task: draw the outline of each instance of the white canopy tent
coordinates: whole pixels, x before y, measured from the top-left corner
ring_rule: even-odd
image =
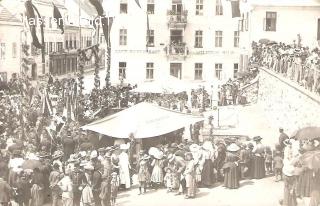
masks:
[[[128,138],[131,133],[133,134],[135,138],[146,138],[158,136],[169,133],[182,128],[189,124],[189,125],[204,120],[203,116],[198,116],[172,111],[171,110],[148,103],[143,102],[124,110],[112,115],[106,117],[89,124],[82,127],[82,129],[92,131],[112,137],[117,138]]]

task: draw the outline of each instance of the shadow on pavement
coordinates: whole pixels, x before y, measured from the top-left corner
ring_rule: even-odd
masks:
[[[197,194],[196,193],[196,198],[199,198],[209,195],[209,192],[201,192]]]
[[[247,186],[248,185],[252,185],[255,183],[253,181],[249,180],[245,181],[244,181],[240,183],[240,187]]]

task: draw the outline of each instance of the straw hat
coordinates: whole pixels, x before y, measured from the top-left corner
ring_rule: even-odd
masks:
[[[90,155],[90,159],[93,159],[98,157],[98,154],[96,150],[93,150]]]
[[[227,151],[231,152],[235,152],[240,150],[240,148],[237,144],[233,143],[227,147]]]
[[[153,154],[153,157],[160,160],[161,159],[163,158],[164,154],[162,151],[159,150]]]
[[[257,141],[262,140],[262,137],[258,136],[254,136],[256,137],[253,137],[253,141]]]
[[[63,152],[58,150],[57,152],[56,150],[52,156],[53,159],[56,159],[62,157],[64,155]]]
[[[191,152],[198,152],[200,150],[200,146],[196,144],[192,144],[192,146],[191,144],[189,148]]]

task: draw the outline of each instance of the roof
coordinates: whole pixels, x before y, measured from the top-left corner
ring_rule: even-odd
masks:
[[[248,3],[254,6],[278,6],[295,7],[307,7],[320,6],[320,0],[248,0]]]
[[[17,18],[6,8],[1,4],[0,5],[0,21],[11,22],[21,23],[21,21]]]
[[[129,108],[94,122],[82,127],[85,130],[89,130],[112,137],[119,138],[128,138],[130,134],[133,134],[135,138],[145,138],[154,137],[166,134],[185,127],[205,119],[202,117],[189,114],[182,113],[174,111],[155,105],[148,103],[143,102]]]

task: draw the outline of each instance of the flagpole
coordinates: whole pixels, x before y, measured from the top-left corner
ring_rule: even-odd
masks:
[[[37,13],[37,14],[39,18],[40,20],[41,18],[40,30],[41,28],[41,46],[42,62],[42,72],[45,73],[45,51],[44,36],[44,21],[37,8],[32,4],[32,6]]]
[[[80,49],[82,49],[82,39],[81,38],[82,36],[81,31],[82,33],[81,24],[81,0],[78,1],[79,7],[79,12],[78,10],[79,18],[79,37],[80,45]]]

